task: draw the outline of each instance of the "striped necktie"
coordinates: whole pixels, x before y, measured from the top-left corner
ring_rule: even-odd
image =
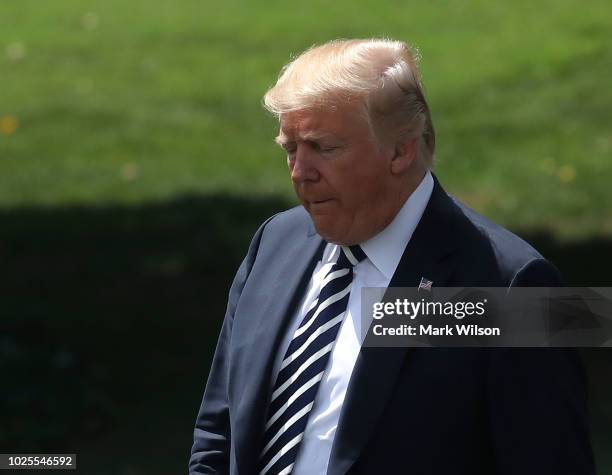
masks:
[[[259,475],[285,475],[291,473],[320,381],[322,380],[333,346],[347,308],[353,275],[353,266],[367,257],[359,246],[341,247],[340,256],[322,281],[319,296],[310,307],[293,336],[281,365],[273,390],[269,407],[259,468]]]

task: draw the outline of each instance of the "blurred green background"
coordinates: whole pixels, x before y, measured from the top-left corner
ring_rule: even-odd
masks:
[[[276,122],[261,109],[260,99],[288,59],[311,45],[335,38],[385,36],[405,40],[420,50],[425,87],[437,132],[437,175],[447,189],[469,205],[527,238],[560,267],[573,285],[612,285],[608,270],[612,257],[612,6],[604,0],[483,1],[380,2],[314,1],[303,4],[275,1],[129,1],[23,0],[0,2],[0,369],[4,379],[0,396],[0,452],[77,451],[82,473],[124,475],[185,473],[192,429],[225,305],[228,286],[255,229],[266,216],[295,204],[283,155],[273,143]],[[612,352],[605,350],[583,351],[590,377],[594,440],[600,473],[612,473]]]

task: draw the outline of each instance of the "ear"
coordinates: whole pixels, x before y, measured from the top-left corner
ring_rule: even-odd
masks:
[[[413,163],[416,157],[416,148],[417,138],[411,139],[401,139],[396,142],[393,158],[391,160],[391,172],[394,174],[399,175],[405,172]]]

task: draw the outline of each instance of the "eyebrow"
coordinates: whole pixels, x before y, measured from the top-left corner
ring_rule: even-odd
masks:
[[[327,139],[341,140],[330,133],[322,132],[309,132],[300,137],[301,140],[308,141],[315,141]],[[282,147],[285,146],[289,143],[295,142],[282,133],[281,133],[273,140]]]
[[[285,135],[278,135],[278,136],[274,138],[275,143],[282,147],[286,146],[290,141]]]

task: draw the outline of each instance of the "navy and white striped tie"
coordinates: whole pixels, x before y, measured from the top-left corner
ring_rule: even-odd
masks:
[[[359,246],[341,247],[340,256],[323,280],[318,298],[313,303],[295,332],[283,360],[274,386],[268,413],[259,468],[259,475],[286,475],[291,473],[315,398],[319,384],[322,379],[337,335],[347,309],[353,274],[353,266],[365,258],[365,254]]]

